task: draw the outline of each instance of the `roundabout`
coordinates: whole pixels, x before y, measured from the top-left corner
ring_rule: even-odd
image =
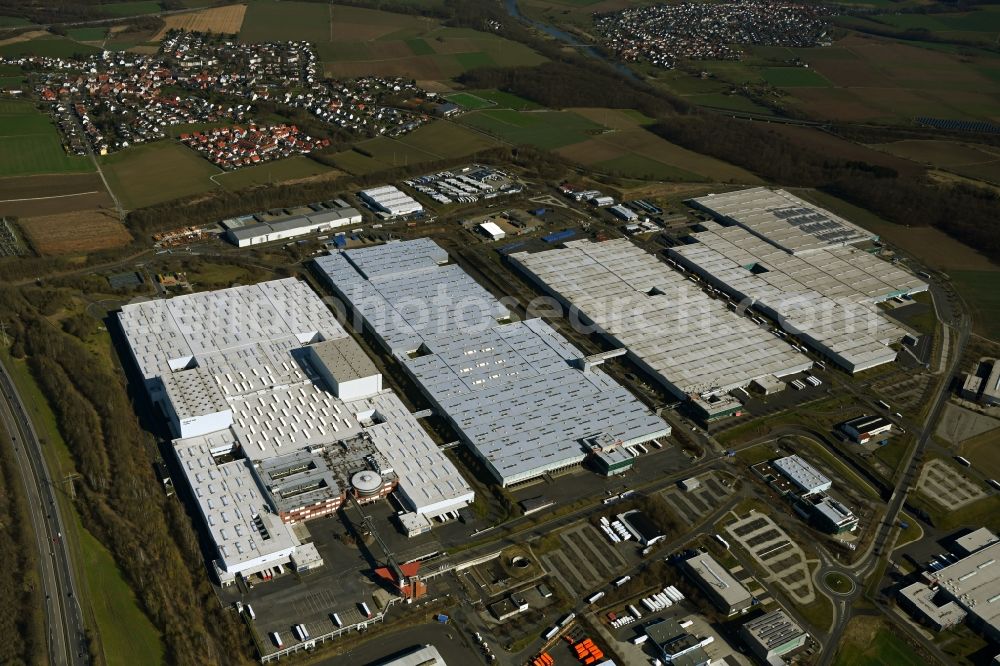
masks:
[[[823,583],[827,590],[836,595],[841,596],[846,596],[850,595],[855,591],[856,587],[854,580],[845,574],[838,571],[829,571],[823,575],[822,579]]]

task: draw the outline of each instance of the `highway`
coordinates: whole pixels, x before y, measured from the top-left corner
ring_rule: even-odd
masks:
[[[0,419],[6,432],[10,435],[25,488],[30,517],[37,542],[39,573],[45,598],[45,620],[49,663],[74,666],[89,663],[89,658],[81,612],[68,547],[63,536],[65,523],[61,515],[55,495],[56,491],[42,457],[40,442],[20,396],[17,392],[6,368],[0,363],[0,389],[4,397],[0,404]]]

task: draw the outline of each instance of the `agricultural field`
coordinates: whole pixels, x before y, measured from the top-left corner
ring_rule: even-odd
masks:
[[[214,180],[228,190],[237,190],[260,185],[305,179],[325,174],[336,176],[339,172],[302,155],[300,155],[220,174]]]
[[[545,111],[523,112],[497,109],[474,112],[461,116],[460,122],[512,144],[528,144],[544,149],[554,149],[581,142],[606,131],[605,127],[572,112],[558,111]]]
[[[0,178],[0,215],[26,217],[93,209],[112,206],[113,202],[107,192],[99,175],[93,173],[26,176]]]
[[[47,115],[35,108],[32,102],[25,100],[0,100],[0,176],[14,176],[53,173],[87,172],[95,169],[89,158],[67,155],[62,146],[58,130]]]
[[[476,110],[494,107],[520,111],[535,110],[544,108],[536,102],[505,92],[492,89],[490,90],[471,90],[459,92],[445,96],[448,100],[458,104],[468,110]]]
[[[579,108],[571,111],[612,131],[560,148],[556,151],[564,157],[612,175],[643,179],[683,181],[708,181],[750,183],[757,184],[762,182],[749,172],[720,160],[693,152],[671,143],[642,128],[651,120],[636,111],[598,108]]]
[[[157,13],[163,10],[159,2],[152,0],[137,0],[129,2],[107,3],[102,5],[104,13],[110,16],[121,17],[125,17]]]
[[[338,168],[353,174],[363,174],[407,164],[413,164],[463,156],[498,145],[497,140],[452,122],[439,121],[420,128],[398,139],[382,137],[359,143],[357,147],[364,153],[353,150],[343,151],[334,155],[334,162]]]
[[[813,87],[827,87],[831,85],[829,81],[819,74],[811,69],[799,67],[769,67],[762,70],[763,79],[774,86],[786,88]]]
[[[171,140],[163,140],[129,148],[102,159],[102,167],[111,188],[126,209],[135,209],[213,189],[218,186],[210,178],[222,171],[199,156],[193,151]]]
[[[44,31],[37,34],[27,33],[18,37],[0,41],[0,56],[12,56],[33,55],[55,57],[72,57],[76,55],[86,56],[95,53],[99,50],[95,47],[78,42],[68,38],[54,36]]]
[[[891,143],[878,144],[874,147],[889,153],[964,176],[1000,184],[1000,149],[991,146],[961,143],[953,141],[921,140],[905,140]]]
[[[490,65],[511,66],[539,64],[544,59],[527,47],[492,34],[469,29],[444,27],[435,19],[421,16],[398,14],[361,8],[301,2],[275,2],[271,0],[253,0],[247,7],[239,38],[247,42],[277,39],[306,39],[314,42],[327,75],[346,78],[369,75],[404,76],[423,81],[443,81],[451,79],[471,68]]]
[[[132,241],[131,235],[115,216],[105,210],[90,210],[18,219],[18,224],[33,249],[40,255],[58,255],[84,253],[113,248],[126,245]]]
[[[0,16],[0,28],[15,28],[26,27],[32,25],[31,21],[22,17],[8,16]]]
[[[993,270],[953,270],[948,273],[954,285],[969,305],[973,312],[974,330],[978,333],[995,341],[1000,341],[1000,267],[993,267]]]
[[[219,7],[215,7],[189,13],[171,15],[163,17],[164,27],[151,41],[160,41],[170,29],[180,29],[188,31],[210,32],[226,34],[239,34],[244,20],[247,7],[247,4],[236,4]]]

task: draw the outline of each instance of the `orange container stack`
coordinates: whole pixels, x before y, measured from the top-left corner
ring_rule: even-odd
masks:
[[[573,646],[577,659],[582,662],[585,666],[599,662],[604,658],[604,652],[589,638],[585,638]]]
[[[537,657],[532,661],[532,666],[550,666],[554,663],[554,659],[548,652],[543,652]]]

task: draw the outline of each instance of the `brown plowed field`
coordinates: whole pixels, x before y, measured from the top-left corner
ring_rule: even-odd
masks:
[[[84,210],[91,210],[101,207],[112,207],[113,203],[106,191],[100,177],[96,173],[86,174],[44,175],[0,178],[0,215],[23,217],[40,216]]]
[[[52,255],[83,253],[118,247],[130,243],[132,238],[128,231],[113,215],[101,210],[90,210],[20,219],[18,223],[27,240],[39,254]]]

